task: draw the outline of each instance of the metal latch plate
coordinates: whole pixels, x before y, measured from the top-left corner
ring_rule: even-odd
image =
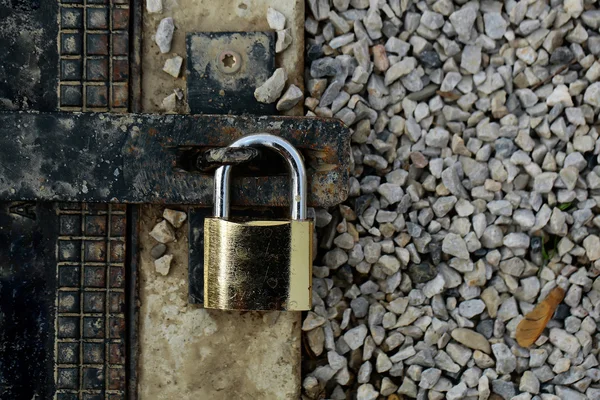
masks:
[[[340,203],[348,196],[350,131],[338,120],[315,118],[271,116],[267,117],[245,116],[118,114],[105,113],[0,113],[0,201],[49,201],[178,204],[212,205],[213,187],[213,173],[187,171],[178,167],[178,155],[182,150],[224,147],[245,134],[262,132],[271,133],[285,138],[303,153],[308,170],[309,205],[326,207]],[[279,175],[239,177],[235,180],[231,192],[234,205],[287,206],[290,188],[287,176],[283,170]]]

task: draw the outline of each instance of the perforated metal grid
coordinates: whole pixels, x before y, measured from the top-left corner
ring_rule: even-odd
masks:
[[[129,53],[130,0],[61,0],[59,14],[59,39],[60,62],[59,97],[61,110],[80,111],[105,111],[126,112],[129,107]]]
[[[56,400],[124,400],[126,395],[126,322],[125,318],[126,296],[126,218],[124,205],[92,204],[61,204],[58,211],[59,233],[56,249],[57,264],[56,361]]]

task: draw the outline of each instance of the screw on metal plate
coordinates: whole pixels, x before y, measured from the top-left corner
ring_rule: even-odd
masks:
[[[227,74],[233,74],[239,71],[241,67],[242,61],[240,54],[231,50],[227,50],[220,53],[217,64],[220,71]]]
[[[270,115],[278,114],[274,104],[259,103],[254,96],[254,91],[270,77],[275,69],[275,32],[197,32],[187,34],[186,38],[188,74],[187,78],[188,102],[191,114],[235,114]]]

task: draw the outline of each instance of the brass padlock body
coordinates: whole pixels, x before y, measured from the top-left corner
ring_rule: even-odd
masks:
[[[239,222],[212,217],[205,220],[204,304],[206,308],[238,310],[280,310],[297,311],[310,310],[312,305],[312,256],[313,222],[309,220],[269,221],[255,221]]]

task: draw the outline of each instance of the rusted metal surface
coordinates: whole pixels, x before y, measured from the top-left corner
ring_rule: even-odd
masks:
[[[187,204],[211,205],[213,195],[212,174],[185,171],[178,164],[177,155],[184,149],[223,147],[246,134],[264,132],[282,136],[299,149],[305,156],[309,179],[309,206],[329,206],[340,203],[347,197],[349,173],[349,131],[340,121],[317,118],[226,116],[152,115],[138,114],[0,113],[0,201],[84,201],[89,202]],[[289,178],[279,170],[273,175],[257,176],[255,172],[236,168],[246,175],[235,178],[232,190],[233,205],[252,205],[285,206],[289,200]]]
[[[58,18],[59,3],[55,1],[47,1],[17,0],[7,1],[0,1],[0,110],[15,110],[22,109],[52,111],[57,109],[57,89],[59,74],[59,60],[57,48]]]
[[[58,44],[60,59],[59,90],[59,108],[64,111],[100,111],[127,112],[131,101],[129,82],[130,78],[130,68],[136,68],[137,64],[131,66],[131,55],[137,51],[135,40],[130,41],[131,0],[114,0],[110,1],[64,1],[60,2],[58,23],[59,27]],[[57,18],[53,15],[47,18]]]
[[[256,148],[248,147],[243,148],[221,147],[222,148],[217,148],[201,151],[196,155],[196,160],[195,165],[199,171],[207,172],[213,170],[218,167],[224,165],[236,165],[249,162],[251,161],[260,155],[260,151]]]
[[[127,368],[126,279],[126,206],[105,204],[69,204],[60,204],[55,213],[59,228],[56,253],[58,257],[56,269],[57,283],[56,347],[55,354],[56,393],[58,399],[76,398],[82,393],[100,399],[123,399],[127,389]]]
[[[275,66],[275,42],[273,32],[227,32],[215,33],[191,33],[186,36],[187,48],[187,63],[188,77],[187,81],[188,95],[188,103],[192,113],[225,114],[246,114],[269,115],[276,114],[275,104],[267,104],[259,103],[254,97],[254,90],[268,79],[274,70]]]

